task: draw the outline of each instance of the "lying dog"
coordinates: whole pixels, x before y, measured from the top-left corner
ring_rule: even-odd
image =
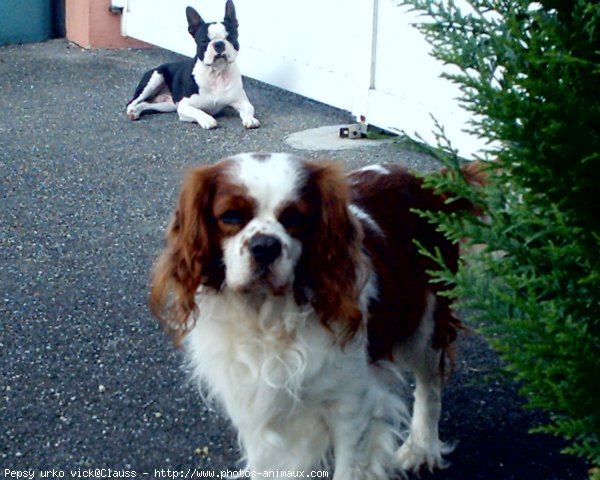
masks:
[[[230,105],[239,113],[244,128],[257,128],[261,124],[254,116],[254,108],[249,101],[243,88],[241,73],[235,61],[239,50],[238,35],[238,23],[233,2],[228,0],[226,4],[225,18],[223,22],[206,23],[193,8],[187,6],[186,13],[189,32],[196,42],[197,50],[195,58],[164,64],[145,73],[127,107],[127,114],[131,120],[138,120],[141,114],[148,112],[177,112],[181,121],[196,122],[204,129],[211,129],[217,127],[217,121],[212,117]]]
[[[442,210],[453,208],[398,165],[369,166],[345,175],[335,165],[315,163],[289,154],[241,154],[190,172],[185,181],[167,238],[167,245],[154,270],[151,305],[165,327],[185,349],[194,374],[209,395],[220,402],[238,430],[247,470],[307,470],[335,466],[335,480],[383,480],[396,471],[445,468],[444,455],[453,449],[438,438],[444,358],[462,323],[452,315],[448,298],[438,295],[439,287],[430,283],[427,271],[436,266],[416,250],[415,239],[431,251],[438,249],[450,267],[457,268],[458,248],[411,209]],[[417,380],[412,421],[400,399],[388,386],[389,373],[396,368],[390,360],[413,371]]]

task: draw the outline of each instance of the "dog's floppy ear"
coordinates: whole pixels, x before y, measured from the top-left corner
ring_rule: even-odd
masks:
[[[331,328],[337,323],[341,328],[346,340],[350,340],[361,326],[362,316],[358,303],[358,286],[357,269],[360,256],[360,247],[362,243],[362,231],[349,212],[350,194],[346,178],[341,167],[335,164],[320,164],[312,162],[308,164],[309,176],[306,194],[318,198],[318,219],[311,243],[310,251],[305,252],[302,268],[307,275],[308,282],[314,291],[311,302],[321,318],[322,323]]]
[[[239,25],[237,18],[234,4],[232,0],[228,0],[226,3],[224,21],[232,27],[236,29]]]
[[[167,245],[154,267],[150,301],[150,306],[165,328],[177,342],[185,335],[191,326],[189,319],[196,308],[195,295],[200,283],[218,289],[224,278],[220,249],[214,233],[215,227],[211,209],[215,186],[221,167],[212,165],[191,170],[186,177],[180,195],[177,207],[167,233]]]
[[[201,26],[204,22],[202,18],[194,8],[188,6],[186,9],[186,14],[188,25],[188,31],[194,38],[196,33]]]

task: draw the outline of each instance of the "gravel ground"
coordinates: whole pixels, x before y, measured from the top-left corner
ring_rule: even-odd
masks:
[[[75,469],[97,468],[132,469],[155,476],[154,469],[221,469],[235,466],[237,455],[235,435],[222,417],[202,403],[180,367],[180,357],[150,314],[146,305],[149,270],[163,242],[163,232],[184,171],[191,165],[214,161],[235,152],[290,150],[283,138],[299,130],[353,121],[349,114],[248,79],[245,86],[263,127],[246,132],[233,112],[220,118],[221,127],[211,132],[177,121],[175,114],[148,116],[137,122],[129,122],[123,110],[143,70],[177,56],[163,50],[82,51],[60,39],[44,43],[0,48],[0,319],[0,476],[8,469]],[[557,453],[562,443],[552,438],[526,433],[543,416],[522,409],[515,384],[493,373],[500,362],[477,334],[463,336],[458,366],[445,393],[445,409],[441,425],[443,439],[459,440],[450,469],[425,478],[464,480],[485,479],[546,480],[585,479],[587,466],[578,460]],[[340,152],[310,152],[305,155],[332,158],[354,166],[391,160],[421,171],[436,167],[430,159],[395,144]]]

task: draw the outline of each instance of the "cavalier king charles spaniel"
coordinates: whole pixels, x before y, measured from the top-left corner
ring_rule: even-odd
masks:
[[[154,269],[151,299],[153,311],[186,354],[193,375],[208,398],[218,401],[237,429],[247,471],[308,471],[331,467],[335,480],[383,480],[399,472],[446,467],[443,456],[453,449],[438,437],[444,362],[461,323],[452,315],[450,301],[439,293],[441,287],[431,282],[427,272],[437,266],[418,251],[415,241],[431,251],[438,250],[449,267],[456,269],[459,249],[412,209],[442,211],[455,208],[398,165],[370,166],[346,174],[337,165],[311,161],[287,153],[240,154],[210,166],[196,167],[186,176],[167,236],[167,244]],[[396,369],[412,370],[416,382],[412,418],[392,385]]]

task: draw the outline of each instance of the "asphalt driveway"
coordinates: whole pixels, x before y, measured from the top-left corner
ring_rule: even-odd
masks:
[[[257,82],[246,80],[247,91],[262,124],[259,130],[245,131],[235,114],[220,117],[221,128],[211,131],[178,122],[174,114],[148,116],[137,122],[128,121],[123,108],[143,70],[177,56],[163,50],[84,51],[61,40],[38,44],[0,48],[0,477],[10,469],[55,469],[84,471],[89,468],[126,469],[155,476],[155,469],[185,470],[195,468],[217,471],[234,467],[238,455],[235,436],[225,419],[201,402],[180,366],[180,358],[147,309],[149,270],[163,243],[163,232],[185,168],[239,152],[293,150],[283,141],[288,134],[310,128],[353,121],[348,114]],[[474,334],[463,337],[458,365],[445,394],[445,409],[441,426],[443,439],[460,441],[450,459],[454,465],[430,478],[454,480],[584,480],[587,467],[579,460],[559,454],[560,440],[526,433],[542,415],[521,409],[516,385],[494,372],[500,363],[481,338]],[[336,159],[351,167],[383,161],[402,163],[420,172],[436,167],[431,160],[402,145],[383,144],[377,148],[295,153]]]

